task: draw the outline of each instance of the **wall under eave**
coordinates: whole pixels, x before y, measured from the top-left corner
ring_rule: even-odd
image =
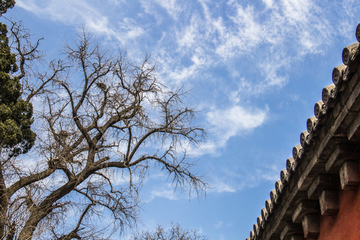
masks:
[[[332,216],[321,216],[320,221],[320,234],[317,240],[360,240],[360,188],[358,187],[353,190],[341,190],[339,194],[339,211],[336,215]]]

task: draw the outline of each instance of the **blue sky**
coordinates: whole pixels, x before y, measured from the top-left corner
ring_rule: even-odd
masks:
[[[332,83],[331,78],[332,69],[341,64],[341,54],[344,47],[356,41],[355,29],[360,20],[360,3],[355,0],[261,0],[254,1],[218,0],[110,0],[100,1],[88,0],[16,0],[16,7],[8,12],[7,17],[22,21],[36,37],[45,37],[40,46],[50,59],[58,57],[59,50],[67,40],[71,42],[83,26],[105,45],[127,49],[129,57],[141,61],[147,52],[152,55],[152,60],[157,62],[158,79],[170,87],[184,86],[192,91],[186,101],[200,111],[197,123],[207,129],[208,135],[201,149],[192,149],[192,157],[199,164],[195,170],[205,174],[210,186],[205,197],[189,197],[188,192],[175,191],[166,177],[159,172],[148,176],[141,193],[142,211],[140,229],[154,229],[158,224],[168,227],[172,221],[190,229],[197,228],[211,239],[246,239],[277,180],[295,145],[299,144],[300,133],[306,129],[306,120],[313,115],[314,104],[321,99],[322,88]]]

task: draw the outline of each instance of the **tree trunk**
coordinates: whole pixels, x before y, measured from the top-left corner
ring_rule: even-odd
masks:
[[[3,175],[2,167],[0,164],[0,237],[1,235],[0,239],[2,239],[6,236],[5,231],[5,226],[6,212],[8,204],[8,198],[7,194],[6,187]]]

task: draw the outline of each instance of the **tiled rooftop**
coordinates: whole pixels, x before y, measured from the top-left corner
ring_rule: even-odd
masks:
[[[338,192],[342,189],[350,188],[360,184],[358,161],[360,154],[360,44],[360,23],[356,29],[356,38],[358,42],[344,48],[342,55],[343,64],[334,68],[332,75],[333,83],[322,90],[322,100],[315,103],[313,116],[308,119],[306,125],[308,129],[300,134],[300,144],[294,147],[292,151],[292,157],[286,160],[286,168],[280,172],[280,180],[275,183],[275,189],[270,192],[270,199],[266,200],[264,207],[261,211],[248,240],[268,240],[272,239],[291,240],[317,237],[319,233],[320,215],[336,215],[339,206],[336,202]]]

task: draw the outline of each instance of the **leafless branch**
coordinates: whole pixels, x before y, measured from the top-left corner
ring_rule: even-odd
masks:
[[[181,90],[171,91],[161,84],[156,78],[155,65],[150,63],[150,56],[146,56],[143,62],[139,64],[130,61],[124,53],[117,56],[100,46],[89,33],[84,32],[75,44],[69,44],[65,47],[63,59],[51,63],[49,73],[39,74],[28,74],[27,66],[40,57],[38,49],[39,41],[32,44],[29,39],[30,35],[14,23],[12,30],[14,37],[14,46],[21,70],[20,77],[24,79],[27,102],[31,102],[39,95],[44,103],[35,107],[37,119],[36,131],[38,135],[36,149],[37,153],[34,166],[18,167],[25,162],[24,158],[11,158],[1,162],[0,190],[3,195],[0,211],[2,236],[20,239],[31,239],[36,234],[40,236],[54,236],[58,239],[85,239],[92,234],[106,233],[108,228],[105,223],[102,229],[94,225],[93,217],[102,218],[104,210],[113,220],[114,231],[132,227],[137,221],[139,209],[139,195],[143,177],[149,172],[156,168],[168,174],[176,188],[189,189],[198,193],[206,190],[207,185],[202,176],[194,172],[193,167],[196,163],[187,157],[187,147],[201,143],[205,130],[192,124],[197,111],[184,105],[182,100],[185,96]],[[115,172],[125,174],[129,181],[125,184],[114,181],[120,176],[114,177]]]

